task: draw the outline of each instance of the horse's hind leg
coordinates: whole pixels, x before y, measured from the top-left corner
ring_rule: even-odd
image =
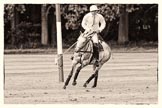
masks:
[[[93,88],[95,88],[97,85],[98,76],[98,72],[97,71],[95,78],[94,79],[94,83],[92,87]],[[96,66],[97,65],[93,65],[93,70],[95,70]]]
[[[84,84],[84,85],[82,86],[87,87],[87,83],[88,85],[90,81],[94,78],[95,78],[94,81],[94,83],[92,87],[93,88],[97,86],[98,74],[99,71],[102,66],[103,65],[99,65],[99,67],[94,65],[93,68],[94,68],[94,72],[88,79]]]
[[[74,76],[74,79],[72,85],[76,86],[75,85],[78,83],[76,81],[78,77],[79,73],[82,68],[82,65],[80,63],[76,70],[76,72]]]
[[[97,85],[98,75],[98,71],[95,77],[94,82],[94,83],[92,87],[93,88],[95,88]]]
[[[97,85],[98,75],[99,71],[103,65],[102,62],[99,66],[97,71],[98,71],[96,74],[94,81],[94,83],[92,87],[93,88],[95,88]],[[96,65],[94,65],[94,70],[96,67]]]
[[[89,83],[93,78],[98,77],[98,73],[99,67],[96,67],[93,74],[92,74],[84,84],[83,87],[87,87],[87,83],[88,85]]]

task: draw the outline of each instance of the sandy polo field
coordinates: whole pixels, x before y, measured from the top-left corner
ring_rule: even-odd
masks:
[[[88,66],[83,69],[80,73],[77,82],[77,86],[72,86],[72,79],[66,90],[62,89],[64,83],[59,83],[59,75],[57,67],[55,64],[55,56],[57,55],[51,54],[4,54],[5,62],[5,83],[4,98],[5,104],[158,104],[158,85],[157,81],[158,59],[158,55],[155,51],[154,53],[114,53],[110,60],[102,67],[99,73],[98,84],[97,88],[91,88],[93,81],[89,84],[87,88],[83,88],[83,84],[92,73],[92,66]],[[71,69],[71,62],[70,58],[71,54],[65,54],[64,57],[64,79],[66,79]]]

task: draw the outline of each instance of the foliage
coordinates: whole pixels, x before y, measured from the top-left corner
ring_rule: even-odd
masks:
[[[67,22],[66,21],[65,26],[67,30],[70,29],[74,30],[79,28],[81,21],[82,18],[84,14],[88,12],[88,5],[80,4],[82,5],[72,4],[67,5],[69,4],[64,4],[66,5],[61,5],[61,10],[62,8],[61,12],[62,10],[62,15]]]
[[[40,34],[36,33],[35,29],[40,29],[39,27],[29,21],[26,21],[26,18],[24,16],[28,17],[27,12],[26,14],[27,9],[27,5],[25,4],[5,4],[4,7],[4,30],[5,34],[4,40],[5,44],[5,48],[33,48],[37,47],[41,44],[40,37],[41,39]],[[16,23],[15,24],[13,28],[12,22],[13,23],[12,21],[17,19],[14,18],[16,13],[17,13],[20,15],[18,16],[23,15],[23,19],[20,19],[20,21]]]
[[[5,22],[6,21],[11,20],[12,17],[14,17],[14,12],[17,11],[21,13],[24,13],[26,10],[25,5],[21,4],[5,4],[4,7]]]
[[[63,4],[65,5],[61,5],[62,16],[67,20],[67,21],[65,25],[66,29],[70,29],[70,28],[74,30],[79,28],[81,21],[84,15],[89,12],[89,10],[90,4]],[[128,12],[132,12],[138,10],[138,5],[126,4],[128,5],[114,4],[97,4],[99,9],[99,13],[103,15],[106,21],[106,22],[110,22],[114,20],[119,17],[120,13],[120,8],[126,7],[126,9]]]
[[[63,20],[62,20],[63,22],[62,27],[66,26],[63,29],[63,33],[67,33],[62,35],[65,40],[69,39],[76,40],[80,33],[80,31],[83,31],[83,27],[82,29],[81,24],[82,18],[83,18],[85,14],[89,12],[89,7],[90,9],[91,4],[63,4],[62,6],[61,4],[61,9]],[[125,4],[127,5],[121,4],[97,4],[97,5],[99,9],[99,13],[103,15],[106,21],[107,25],[107,27],[105,29],[102,33],[102,37],[106,40],[110,40],[112,39],[117,40],[118,36],[118,31],[119,19],[121,11],[121,8],[125,8],[126,11],[130,13],[135,12],[133,11],[138,11],[140,5],[136,4]]]
[[[140,5],[139,10],[139,11],[134,12],[129,15],[129,32],[130,40],[135,41],[143,40],[152,41],[157,41],[158,39],[158,5],[156,4],[152,4],[148,5],[146,4],[142,4],[144,5]]]
[[[35,43],[33,42],[37,41],[41,41],[39,40],[38,39],[33,41],[34,35],[33,37],[34,27],[32,24],[33,23],[23,22],[19,23],[21,24],[16,25],[16,28],[12,29],[9,31],[8,32],[6,36],[5,41],[6,45],[12,45],[12,47],[17,48],[33,48],[35,47]],[[13,38],[10,38],[11,37]]]
[[[142,40],[153,41],[157,41],[158,39],[158,5],[156,4],[97,4],[98,8],[100,9],[99,13],[101,13],[104,17],[106,21],[107,25],[105,29],[102,34],[103,37],[106,41],[111,40],[117,40],[118,36],[118,30],[120,14],[122,9],[125,9],[129,14],[129,35],[130,41],[138,41]],[[33,25],[28,22],[23,22],[21,18],[18,25],[13,29],[11,29],[11,19],[14,17],[15,11],[27,17],[26,12],[28,9],[25,4],[5,4],[4,7],[4,13],[5,35],[5,42],[6,44],[10,44],[14,41],[15,48],[16,47],[20,46],[24,47],[21,44],[32,47],[32,45],[29,45],[31,39],[30,35],[33,31],[31,30],[34,28]],[[89,12],[89,8],[92,4],[61,4],[62,26],[63,35],[63,39],[64,43],[66,43],[70,44],[74,43],[82,30],[81,24],[82,18],[83,18],[85,14]],[[37,39],[39,44],[41,42],[40,39]],[[44,6],[49,6],[49,3],[48,5],[44,4]]]

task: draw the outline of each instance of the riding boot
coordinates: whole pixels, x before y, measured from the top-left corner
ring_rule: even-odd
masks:
[[[98,43],[94,43],[94,53],[95,63],[97,67],[99,64],[99,48]]]

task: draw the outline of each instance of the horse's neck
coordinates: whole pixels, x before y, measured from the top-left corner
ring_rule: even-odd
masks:
[[[87,51],[92,51],[93,49],[93,43],[90,39],[89,41],[86,45],[84,50]]]
[[[78,53],[87,54],[85,53],[93,52],[93,42],[90,40],[84,45],[83,46]]]

